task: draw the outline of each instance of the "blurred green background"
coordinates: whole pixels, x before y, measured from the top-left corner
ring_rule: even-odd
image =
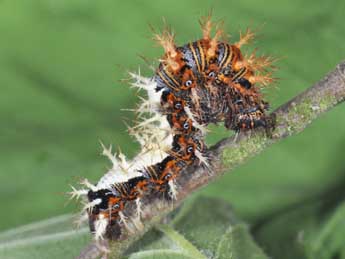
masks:
[[[216,20],[223,19],[226,30],[235,42],[238,37],[238,30],[248,27],[261,29],[256,44],[260,52],[283,58],[277,64],[280,68],[276,75],[280,79],[276,88],[270,88],[266,96],[274,109],[320,79],[338,63],[345,59],[345,28],[344,24],[345,4],[344,0],[320,1],[305,0],[301,1],[228,1],[224,0],[208,1],[195,0],[191,1],[147,1],[25,0],[1,0],[0,5],[0,154],[1,230],[77,210],[73,202],[66,206],[66,198],[63,194],[83,176],[96,181],[111,164],[102,156],[99,141],[119,147],[126,154],[133,156],[139,147],[127,134],[124,121],[130,122],[132,114],[121,109],[134,107],[138,100],[135,91],[119,80],[127,77],[127,71],[138,71],[139,65],[144,75],[151,76],[152,72],[138,55],[142,55],[154,63],[163,52],[153,43],[149,24],[158,29],[162,28],[162,16],[176,32],[176,41],[180,44],[199,38],[201,34],[198,19],[212,8]],[[345,192],[345,166],[344,162],[345,142],[345,105],[340,105],[319,119],[301,134],[282,141],[241,167],[199,192],[206,195],[220,197],[231,203],[237,215],[252,225],[265,230],[262,226],[271,223],[285,213],[317,201],[331,199],[333,208],[341,201]],[[213,142],[220,137],[230,134],[221,127],[213,127],[208,140]],[[286,238],[280,227],[273,232],[277,238]],[[301,218],[297,217],[287,224],[298,225]]]

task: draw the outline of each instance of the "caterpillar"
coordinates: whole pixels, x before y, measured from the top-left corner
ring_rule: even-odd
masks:
[[[155,34],[155,39],[165,50],[154,75],[149,79],[130,72],[134,86],[147,91],[147,97],[137,109],[138,124],[128,129],[140,144],[142,150],[129,162],[122,153],[113,154],[111,148],[107,149],[103,144],[103,154],[111,160],[113,166],[94,186],[86,179],[82,181],[83,189],[78,190],[72,187],[71,194],[73,198],[81,199],[84,204],[81,220],[88,220],[95,239],[119,237],[125,228],[129,233],[133,227],[142,228],[140,220],[143,205],[142,198],[159,199],[168,202],[175,199],[178,191],[175,181],[192,166],[204,166],[212,173],[207,147],[204,140],[206,126],[211,123],[224,123],[225,127],[236,132],[253,130],[260,127],[269,131],[274,129],[275,121],[274,116],[266,114],[270,105],[263,99],[260,89],[274,81],[272,74],[274,59],[268,56],[256,56],[255,52],[245,56],[240,48],[254,39],[254,33],[248,29],[240,37],[238,42],[231,44],[224,40],[224,31],[218,24],[211,21],[211,16],[200,19],[202,38],[181,46],[175,44],[174,34],[166,28],[161,34]],[[124,215],[125,208],[135,206],[136,215]],[[215,26],[215,34],[210,35]]]

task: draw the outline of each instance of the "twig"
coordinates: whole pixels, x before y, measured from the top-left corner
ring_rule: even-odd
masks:
[[[213,170],[213,174],[209,173],[208,169],[201,167],[192,168],[181,177],[178,182],[179,189],[176,200],[172,203],[163,202],[158,200],[156,202],[145,204],[142,218],[145,228],[134,236],[130,236],[124,240],[114,241],[110,243],[111,251],[110,258],[119,258],[133,242],[139,239],[150,228],[164,219],[168,213],[181,204],[182,201],[192,192],[206,185],[226,172],[229,172],[238,166],[244,163],[250,158],[258,154],[266,148],[279,140],[298,133],[304,130],[310,123],[321,115],[340,103],[345,100],[345,61],[336,66],[335,70],[329,73],[325,78],[274,111],[277,119],[277,125],[270,138],[262,131],[258,131],[246,133],[242,133],[236,138],[232,137],[222,140],[210,148],[211,166]],[[126,214],[131,215],[132,211],[125,211]]]

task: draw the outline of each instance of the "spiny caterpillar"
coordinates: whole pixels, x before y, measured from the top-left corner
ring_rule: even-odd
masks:
[[[130,74],[135,81],[132,85],[147,91],[148,99],[143,101],[136,111],[139,119],[137,125],[129,129],[130,134],[134,136],[141,146],[141,151],[129,162],[122,153],[112,155],[111,148],[107,149],[103,145],[103,152],[111,161],[113,166],[95,186],[85,179],[82,183],[86,188],[77,191],[73,186],[72,197],[80,198],[82,195],[84,204],[82,220],[89,220],[90,226],[96,240],[104,238],[119,238],[124,231],[133,232],[133,228],[142,228],[141,217],[145,207],[145,202],[153,202],[158,199],[166,203],[176,198],[177,191],[176,180],[192,166],[204,166],[212,173],[207,148],[204,142],[205,128],[210,123],[224,122],[226,128],[238,132],[263,127],[268,132],[274,128],[275,118],[266,114],[269,106],[262,98],[259,87],[266,86],[274,80],[271,76],[273,58],[265,56],[256,57],[255,52],[249,55],[243,55],[240,48],[254,38],[253,32],[249,30],[240,35],[239,41],[233,45],[221,40],[224,33],[218,24],[213,23],[209,15],[200,21],[203,34],[202,39],[177,47],[174,41],[174,35],[167,29],[155,36],[156,41],[164,48],[165,53],[153,77],[147,78],[134,74]],[[134,215],[125,215],[126,208],[134,206]],[[216,31],[212,38],[211,31],[215,25]]]

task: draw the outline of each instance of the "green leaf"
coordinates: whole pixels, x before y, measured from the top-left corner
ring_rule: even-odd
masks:
[[[255,243],[248,230],[247,226],[243,224],[239,224],[234,226],[230,226],[226,232],[223,236],[218,246],[216,258],[219,259],[248,259],[246,258],[255,259],[269,259],[264,253],[261,248],[258,247]]]
[[[85,246],[90,242],[91,238],[88,228],[84,228],[77,230],[73,228],[72,221],[72,215],[64,215],[58,217],[24,226],[15,229],[0,233],[0,258],[13,259],[25,258],[30,259],[38,258],[47,259],[72,257],[76,257]]]
[[[128,252],[130,259],[133,256],[146,256],[156,251],[165,253],[169,251],[185,256],[198,259],[207,258],[231,258],[235,259],[250,258],[245,256],[253,256],[252,258],[262,259],[267,258],[251,237],[247,227],[236,218],[231,208],[227,203],[220,200],[204,197],[196,197],[192,199],[188,199],[185,203],[172,217],[171,223],[167,225],[160,225],[156,227],[162,234],[158,234],[157,230],[153,230],[148,233],[134,245]],[[162,254],[160,258],[165,258]]]
[[[191,257],[190,255],[186,254],[185,255],[183,251],[176,251],[169,249],[163,250],[165,249],[159,249],[155,250],[149,250],[141,252],[131,254],[129,257],[129,259],[150,259],[154,258],[175,259],[196,259],[199,257]],[[205,257],[200,257],[203,258]]]
[[[337,183],[328,191],[311,199],[306,200],[277,213],[264,218],[253,227],[255,238],[261,246],[271,255],[283,259],[296,258],[325,259],[344,258],[344,217],[345,207],[343,199],[345,195],[342,181]]]
[[[69,231],[72,230],[73,224],[72,226],[72,221],[75,217],[75,215],[69,214],[59,216],[46,220],[22,226],[11,230],[5,231],[0,233],[0,243],[7,242],[15,240],[28,238],[34,236],[54,234],[57,232]]]
[[[160,225],[155,228],[157,228],[173,241],[176,246],[180,248],[180,249],[191,257],[194,258],[206,259],[206,257],[193,245],[188,241],[185,238],[185,237],[180,234],[171,227],[172,226],[166,225]]]
[[[328,218],[317,232],[316,234],[311,237],[310,244],[306,247],[308,255],[310,259],[322,258],[345,258],[345,253],[344,255],[345,247],[345,242],[344,238],[345,228],[345,202],[342,202]]]
[[[307,203],[302,203],[300,207],[294,207],[277,215],[272,215],[265,220],[254,227],[255,232],[254,233],[256,239],[268,254],[272,255],[274,258],[279,257],[280,259],[301,258],[306,258],[305,246],[309,237],[314,230],[318,228],[319,223],[318,214],[321,202]]]
[[[230,225],[236,225],[239,221],[235,216],[231,207],[229,204],[221,200],[199,196],[193,200],[189,200],[187,203],[175,217],[172,222],[172,225],[182,234],[196,246],[205,251],[206,253],[213,254],[216,250],[222,236]]]

